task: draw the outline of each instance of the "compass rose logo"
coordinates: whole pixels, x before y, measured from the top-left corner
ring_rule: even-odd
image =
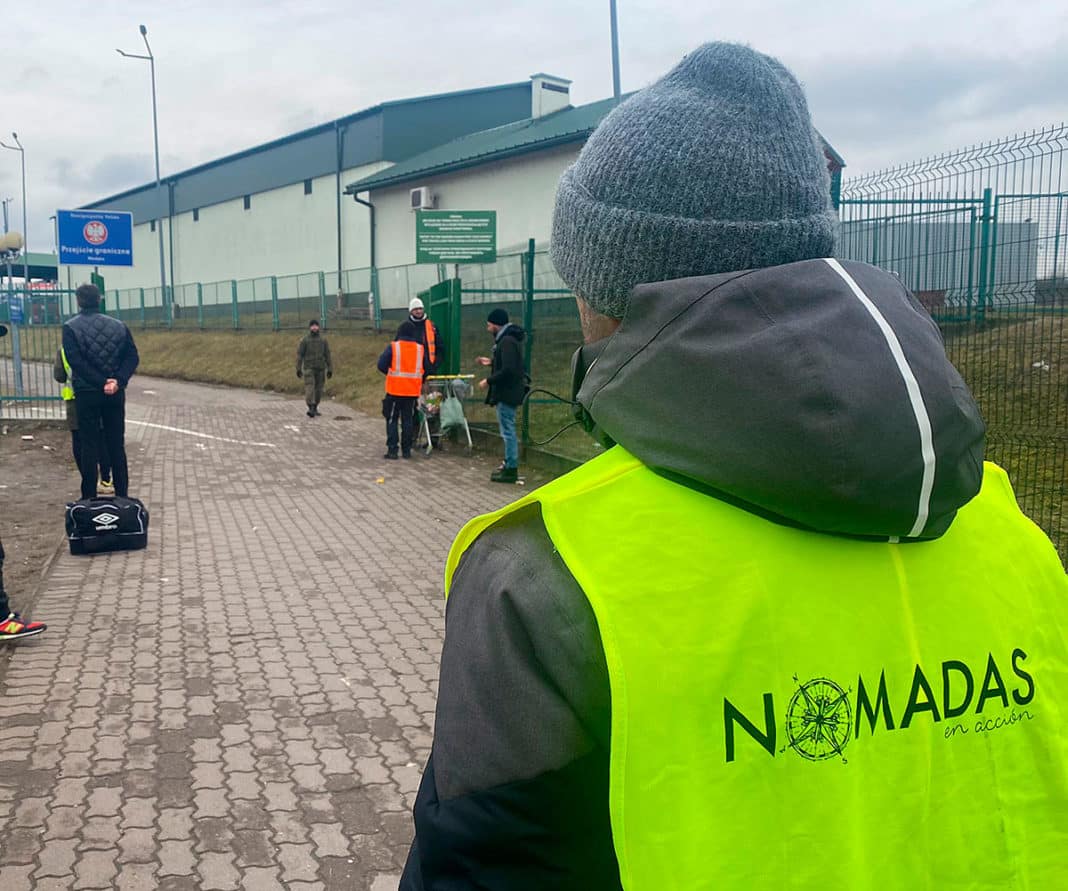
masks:
[[[795,675],[794,680],[798,685],[798,689],[790,700],[786,716],[786,730],[789,747],[808,760],[819,761],[834,757],[845,759],[843,753],[849,740],[852,727],[852,712],[848,699],[848,693],[832,680],[825,678],[815,678],[802,684]]]

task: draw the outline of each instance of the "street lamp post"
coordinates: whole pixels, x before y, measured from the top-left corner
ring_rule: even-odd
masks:
[[[25,153],[16,133],[12,131],[13,146],[0,141],[0,147],[19,152],[21,157],[22,204],[23,217],[22,248],[24,277],[23,278],[23,294],[20,298],[19,313],[11,316],[12,356],[16,395],[20,397],[24,395],[23,386],[19,324],[15,320],[20,317],[25,304],[24,298],[29,289],[27,220]],[[11,309],[10,300],[15,297],[12,291],[9,297],[9,313]],[[10,263],[7,270],[10,284]]]
[[[128,53],[120,49],[115,50],[123,57],[149,61],[151,76],[154,147],[156,184],[156,205],[158,211],[162,206],[159,149],[157,106],[154,57],[147,38],[147,28],[142,24],[140,30],[148,55]],[[170,302],[168,298],[165,269],[164,246],[162,227],[162,211],[157,221],[161,290],[161,300],[165,317],[169,322],[171,318]]]
[[[22,236],[23,240],[24,290],[29,288],[28,261],[28,240],[27,221],[25,153],[16,133],[12,131],[12,138],[16,145],[12,146],[0,141],[0,147],[20,152],[21,159],[22,210],[23,214],[23,227]]]

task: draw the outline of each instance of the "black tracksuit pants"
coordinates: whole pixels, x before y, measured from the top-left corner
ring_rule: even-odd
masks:
[[[97,472],[100,461],[102,443],[106,443],[107,454],[111,461],[112,478],[117,496],[128,497],[128,469],[124,441],[125,415],[125,392],[121,390],[111,397],[96,391],[78,391],[76,396],[81,447],[81,499],[90,499],[96,496]]]
[[[406,454],[410,453],[414,437],[414,414],[418,398],[414,396],[410,397],[387,395],[383,406],[387,425],[387,449],[389,453],[396,454],[398,450],[398,420],[400,425],[399,445],[402,453]]]

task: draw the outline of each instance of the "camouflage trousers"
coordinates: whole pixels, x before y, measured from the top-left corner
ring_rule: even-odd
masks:
[[[303,377],[305,384],[305,397],[306,403],[310,406],[318,405],[322,398],[325,379],[325,369],[315,369],[306,367],[303,372]]]

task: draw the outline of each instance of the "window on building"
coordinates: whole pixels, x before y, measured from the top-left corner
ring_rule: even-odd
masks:
[[[156,219],[155,221],[154,219],[150,221],[150,231],[155,233],[156,229]]]
[[[304,182],[304,195],[308,195],[312,194],[312,180],[307,178]]]
[[[193,210],[192,215],[194,223],[199,221],[199,208],[197,208]]]
[[[243,206],[245,210],[249,210],[251,206],[251,195],[246,195],[243,199]]]

